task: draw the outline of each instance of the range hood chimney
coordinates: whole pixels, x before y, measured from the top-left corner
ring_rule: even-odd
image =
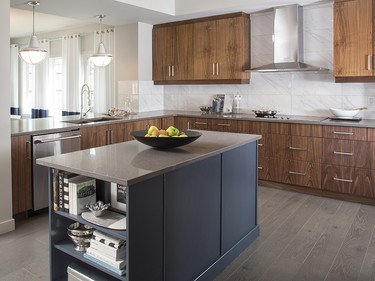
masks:
[[[302,7],[295,5],[276,7],[274,9],[274,33],[273,37],[274,47],[274,63],[251,69],[246,72],[284,72],[307,71],[327,71],[327,69],[306,64],[302,62],[303,60],[303,29],[302,25],[303,21],[302,14]]]

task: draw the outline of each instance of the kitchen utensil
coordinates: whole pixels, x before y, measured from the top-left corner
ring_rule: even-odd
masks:
[[[204,113],[209,113],[212,109],[212,107],[210,106],[200,106],[200,110]]]
[[[344,109],[330,108],[331,113],[337,117],[346,118],[350,118],[356,116],[360,111],[360,109]]]
[[[252,110],[256,115],[258,117],[271,117],[277,114],[277,111],[275,110]]]

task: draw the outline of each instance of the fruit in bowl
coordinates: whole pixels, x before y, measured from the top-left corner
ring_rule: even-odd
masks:
[[[150,127],[144,137],[187,137],[187,135],[183,132],[179,132],[181,131],[173,126],[169,126],[166,130],[164,129],[160,129],[160,130],[155,126],[154,125]]]

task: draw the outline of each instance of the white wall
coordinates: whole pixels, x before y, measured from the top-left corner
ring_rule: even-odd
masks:
[[[125,3],[139,7],[149,9],[163,13],[174,15],[175,9],[175,0],[116,0],[116,1]]]
[[[369,110],[360,112],[362,117],[375,120],[375,106],[367,103],[369,97],[375,97],[375,83],[335,83],[332,72],[333,66],[333,3],[320,3],[304,7],[304,52],[305,62],[318,66],[329,68],[331,72],[317,73],[309,73],[305,72],[297,73],[252,73],[250,85],[205,85],[164,86],[164,109],[190,110],[199,111],[199,105],[210,105],[215,94],[234,94],[239,93],[242,97],[241,104],[242,112],[250,114],[252,109],[259,109],[263,107],[273,108],[279,110],[281,114],[296,115],[330,116],[329,107],[349,108],[367,106]],[[252,64],[262,64],[262,60],[267,61],[269,50],[266,43],[270,34],[270,21],[269,14],[260,15],[251,16],[252,36]]]
[[[10,21],[9,17],[10,13],[10,2],[8,1],[0,1],[0,54],[3,54],[1,59],[0,70],[2,74],[0,77],[0,82],[2,89],[2,101],[0,104],[0,161],[0,194],[1,192],[0,201],[0,234],[14,230],[14,221],[12,217],[12,200],[11,177],[11,159],[10,124],[9,111],[11,98],[10,93],[10,68],[9,39]]]

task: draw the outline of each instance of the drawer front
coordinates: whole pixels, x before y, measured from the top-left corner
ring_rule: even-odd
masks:
[[[283,183],[302,186],[310,187],[318,189],[322,188],[321,187],[321,166],[319,163],[315,163],[303,161],[297,161],[291,160],[270,158],[268,168],[271,180]]]
[[[210,130],[216,131],[227,132],[238,132],[238,125],[237,120],[218,119],[213,119],[209,120],[209,126]]]
[[[254,134],[265,134],[269,133],[269,124],[268,122],[256,121],[238,121],[239,132],[243,133]]]
[[[362,169],[347,167],[331,165],[323,165],[322,174],[322,189],[335,192],[343,193],[374,198],[375,194],[374,178],[373,171],[368,169]]]
[[[318,125],[314,125],[298,124],[290,124],[290,134],[294,136],[303,136],[318,137],[322,137],[323,135],[323,131],[322,126]]]
[[[264,157],[268,156],[268,152],[269,148],[268,139],[269,135],[264,134],[260,140],[258,142],[258,156],[260,157]]]
[[[327,164],[331,164],[345,166],[361,168],[371,168],[372,164],[372,148],[371,144],[367,142],[357,141],[340,140],[330,139],[324,139],[323,158],[323,162]]]
[[[367,128],[348,127],[340,126],[324,126],[323,133],[324,131],[324,137],[327,138],[339,139],[354,140],[359,140],[366,141],[367,139]]]
[[[268,156],[276,158],[288,159],[293,160],[301,161],[314,162],[321,163],[322,153],[322,148],[323,142],[321,138],[316,138],[296,136],[276,135],[270,135],[269,139],[269,152]]]
[[[208,120],[204,118],[192,118],[188,120],[188,128],[191,129],[204,130],[208,130]]]
[[[368,128],[367,131],[368,136],[367,134],[368,139],[366,140],[373,142],[375,142],[375,129],[371,128]]]
[[[272,122],[270,123],[269,124],[269,130],[271,134],[277,134],[288,135],[290,130],[290,124],[286,123]]]

